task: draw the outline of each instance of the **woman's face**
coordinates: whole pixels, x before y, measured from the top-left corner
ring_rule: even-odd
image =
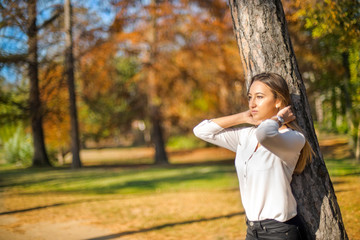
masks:
[[[274,95],[271,91],[269,87],[265,84],[259,81],[256,81],[252,83],[248,95],[249,108],[252,116],[253,116],[254,120],[259,120],[264,121],[262,120],[268,119],[276,115],[278,111],[277,106],[280,107],[280,100],[276,99]]]

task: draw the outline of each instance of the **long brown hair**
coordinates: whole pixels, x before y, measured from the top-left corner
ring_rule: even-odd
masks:
[[[275,73],[262,73],[252,77],[249,87],[249,90],[253,82],[259,81],[267,85],[271,90],[275,98],[281,99],[282,108],[287,106],[292,105],[291,99],[287,83],[281,76]],[[295,168],[294,173],[299,174],[303,171],[306,165],[312,161],[312,155],[314,152],[307,140],[305,140],[305,144],[300,154],[297,164]],[[292,129],[304,133],[298,124],[295,120],[286,124],[286,126]]]

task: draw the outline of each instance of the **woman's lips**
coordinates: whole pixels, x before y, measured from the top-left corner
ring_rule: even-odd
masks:
[[[251,113],[252,115],[257,113],[259,111],[251,111]]]

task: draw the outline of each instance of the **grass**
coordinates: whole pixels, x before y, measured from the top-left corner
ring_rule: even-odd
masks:
[[[0,193],[2,197],[3,205],[1,209],[0,217],[15,217],[19,220],[15,223],[1,224],[0,218],[0,228],[5,227],[13,232],[22,231],[21,224],[37,224],[40,220],[54,223],[58,223],[76,220],[83,221],[105,228],[113,233],[112,238],[102,239],[116,239],[124,237],[128,239],[243,239],[245,235],[244,213],[241,205],[235,168],[232,163],[224,162],[181,164],[177,163],[169,166],[161,166],[145,165],[121,167],[93,167],[89,166],[79,170],[72,170],[68,168],[61,168],[27,169],[6,165],[0,166]],[[359,226],[360,216],[360,201],[357,197],[360,193],[360,164],[356,163],[350,159],[327,159],[326,164],[332,179],[347,231],[350,239],[356,239],[360,234]]]
[[[330,158],[332,159],[325,159],[325,163],[331,177],[343,176],[356,175],[360,175],[360,164],[353,159],[346,158],[344,159],[334,159]]]
[[[237,182],[234,179],[234,166],[226,164],[213,165],[193,166],[178,166],[160,167],[148,166],[121,168],[87,168],[79,170],[61,169],[24,169],[0,170],[0,187],[4,189],[10,189],[28,193],[45,192],[53,192],[91,194],[124,194],[149,193],[154,192],[205,189],[221,189],[227,186],[236,187]]]
[[[0,187],[6,208],[5,215],[14,216],[24,224],[34,224],[40,221],[61,222],[85,219],[91,223],[108,229],[113,232],[119,237],[123,236],[138,239],[207,239],[200,236],[208,236],[208,239],[230,239],[241,234],[240,230],[244,231],[244,226],[236,226],[239,222],[243,222],[243,213],[238,192],[236,175],[233,165],[216,163],[207,164],[201,164],[166,166],[150,166],[111,168],[107,167],[101,168],[88,167],[80,170],[58,169],[14,169],[0,170]],[[20,227],[14,223],[6,226],[13,231],[21,231]]]

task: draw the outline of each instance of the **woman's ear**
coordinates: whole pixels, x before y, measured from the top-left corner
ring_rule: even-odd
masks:
[[[281,100],[277,99],[275,105],[275,106],[278,111],[281,109],[282,103],[281,105]]]

